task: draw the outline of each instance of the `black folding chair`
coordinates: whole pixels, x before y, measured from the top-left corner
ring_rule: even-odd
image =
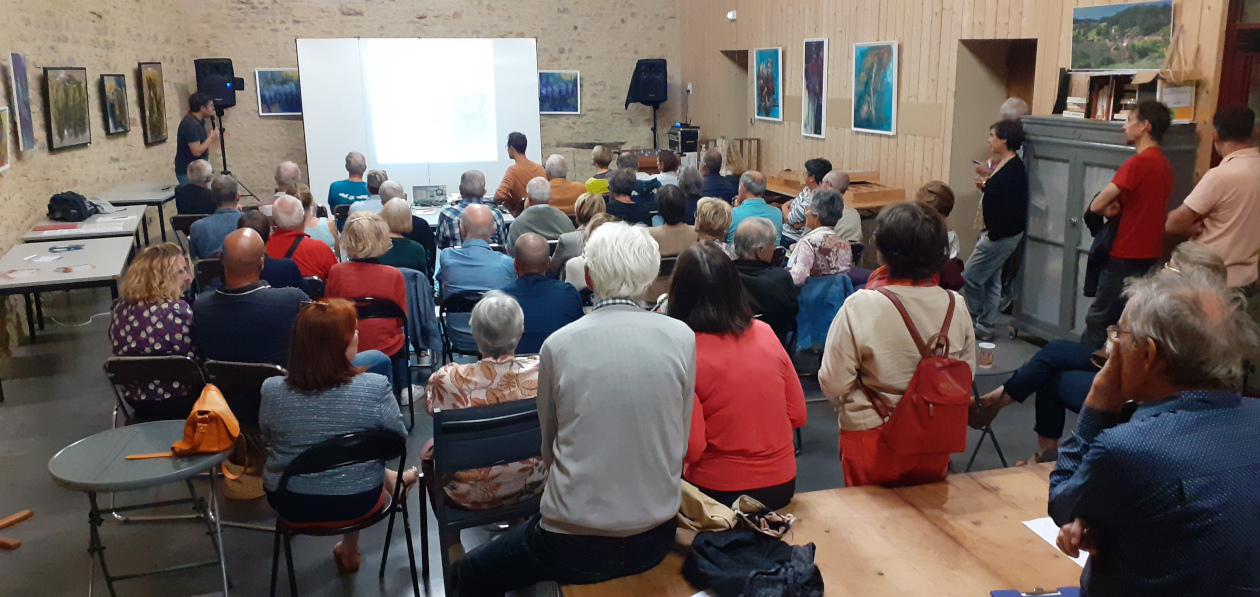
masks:
[[[315,215],[318,218],[328,218],[328,210],[326,205],[320,204],[316,204]]]
[[[658,272],[658,277],[666,277],[672,275],[678,256],[664,256],[666,257],[661,257]]]
[[[771,265],[775,267],[783,267],[787,257],[787,249],[782,246],[776,246],[771,259]]]
[[[198,286],[201,291],[211,288],[214,280],[218,279],[222,280],[224,273],[224,269],[222,263],[216,258],[198,260],[194,262],[194,275]]]
[[[154,420],[179,420],[187,417],[206,382],[200,367],[190,356],[119,356],[107,358],[104,363],[104,371],[112,387],[116,400],[111,427],[117,427],[119,413],[123,416],[124,426],[136,422]],[[153,382],[176,383],[187,388],[189,399],[166,405],[145,405],[137,410],[136,405],[126,403],[121,390],[125,387],[142,388]]]
[[[334,207],[333,212],[335,220],[338,224],[339,228],[343,226],[349,214],[350,206],[349,204],[343,204]]]
[[[448,503],[444,488],[444,478],[456,472],[527,460],[541,455],[541,433],[535,398],[484,406],[452,410],[435,410],[433,416],[433,460],[426,462],[425,487],[430,499],[438,525],[443,577],[447,595],[452,595],[449,554],[449,539],[452,534],[468,528],[531,517],[538,512],[541,494],[522,502],[490,510],[464,510]],[[427,553],[428,534],[424,533],[422,541],[422,552]],[[422,499],[420,516],[427,518]]]
[[[308,295],[313,301],[323,297],[325,293],[326,285],[324,280],[313,276],[308,276],[303,278],[306,286],[306,290]]]
[[[258,420],[261,398],[260,394],[262,385],[265,380],[274,377],[288,375],[284,368],[270,363],[248,363],[210,360],[203,363],[208,382],[219,388],[242,428],[253,430],[259,427]]]
[[[499,252],[505,255],[509,255],[509,251],[503,244],[495,243],[489,243],[490,248],[495,251]]]
[[[407,428],[409,432],[414,427],[415,411],[411,379],[410,358],[410,338],[407,331],[406,320],[406,314],[402,307],[388,299],[367,297],[353,299],[360,320],[371,319],[398,319],[404,339],[402,348],[394,355],[390,355],[391,361],[402,360],[407,366],[407,374],[404,382],[408,399],[409,421]],[[401,410],[402,388],[395,387],[394,392]],[[393,379],[393,370],[391,366],[391,383],[397,386],[397,380]]]
[[[475,345],[461,345],[452,339],[449,333],[448,317],[452,314],[471,314],[472,309],[485,293],[483,292],[468,292],[446,297],[439,305],[439,322],[441,330],[443,345],[443,355],[447,363],[454,361],[455,355],[467,355],[480,356],[480,352]]]
[[[553,240],[548,240],[549,250],[549,255],[554,255],[555,252],[558,246],[559,240],[555,239]]]
[[[172,231],[181,249],[187,254],[188,249],[185,243],[180,237],[180,232],[186,238],[190,238],[191,234],[191,227],[193,223],[208,216],[205,214],[172,215],[169,220]]]
[[[859,263],[864,250],[864,245],[860,242],[850,243],[852,254],[852,264],[856,267]]]
[[[291,549],[291,538],[298,535],[325,536],[340,535],[365,529],[385,519],[389,519],[379,575],[383,580],[396,514],[402,513],[414,594],[420,597],[420,589],[403,480],[401,472],[394,488],[382,497],[383,504],[368,516],[343,526],[291,523],[277,515],[271,572],[270,595],[275,596],[280,549],[283,542],[291,596],[296,597],[298,593]],[[306,450],[293,459],[283,472],[276,493],[283,501],[288,495],[288,484],[293,477],[331,471],[345,466],[376,461],[381,463],[397,459],[400,471],[404,469],[406,461],[406,438],[380,429],[347,434],[326,440]],[[421,517],[422,551],[423,575],[428,578],[427,517],[422,510]]]

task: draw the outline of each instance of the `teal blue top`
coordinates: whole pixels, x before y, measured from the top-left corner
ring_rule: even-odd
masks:
[[[732,221],[728,229],[727,242],[733,242],[735,230],[742,221],[749,217],[765,217],[773,223],[776,229],[776,244],[781,240],[783,215],[780,209],[767,204],[763,198],[750,198],[744,200],[740,205],[732,210]]]
[[[349,204],[368,199],[370,195],[367,190],[366,182],[360,181],[341,180],[332,183],[329,188],[329,192],[327,202],[330,210],[338,205]]]

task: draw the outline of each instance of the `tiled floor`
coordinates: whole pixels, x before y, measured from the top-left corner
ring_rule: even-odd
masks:
[[[22,346],[1,370],[6,400],[0,407],[0,518],[25,508],[35,511],[35,517],[0,534],[22,540],[24,546],[13,552],[0,551],[0,596],[54,596],[83,594],[88,583],[88,502],[84,495],[57,488],[47,473],[47,462],[61,447],[108,428],[114,399],[100,367],[110,350],[106,338],[108,315],[100,316],[85,325],[69,328],[53,321],[76,325],[107,309],[108,293],[95,289],[45,295],[48,324],[37,344]],[[411,593],[400,520],[383,584],[376,575],[384,534],[382,526],[363,532],[363,570],[352,576],[337,576],[330,557],[335,538],[299,537],[294,542],[298,580],[303,595],[403,596]],[[115,575],[210,557],[204,527],[190,523],[124,524],[108,522],[101,529],[107,557]],[[833,408],[824,400],[809,403],[809,422],[803,431],[804,451],[798,459],[798,491],[815,491],[843,485],[837,454],[838,432]],[[234,595],[265,595],[269,578],[272,540],[268,533],[227,528],[223,536]],[[119,582],[119,595],[156,596],[214,594],[218,569],[204,569]],[[1009,463],[1029,457],[1035,448],[1032,403],[1007,408],[994,426]],[[227,502],[223,519],[269,525],[273,519],[264,499],[250,502]],[[1035,345],[1001,339],[995,371],[1016,367],[1036,351]],[[118,495],[119,504],[149,499],[178,497],[178,487]],[[431,433],[426,416],[419,416],[408,447],[416,454]],[[436,535],[431,536],[432,595],[442,595]],[[976,460],[975,470],[1001,466],[992,446],[986,443]],[[995,387],[1005,376],[982,374],[976,382],[982,392]],[[821,399],[815,377],[802,377],[808,399]],[[469,547],[488,539],[490,533],[479,530],[464,534]],[[954,457],[959,470],[966,465],[967,453]],[[96,592],[106,594],[98,573]],[[413,520],[418,552],[419,520]],[[979,434],[973,431],[968,445],[974,446]],[[282,580],[280,594],[288,590]]]

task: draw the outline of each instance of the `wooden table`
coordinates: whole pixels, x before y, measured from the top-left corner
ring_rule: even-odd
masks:
[[[140,243],[139,230],[146,211],[146,206],[129,206],[119,208],[108,214],[93,215],[82,222],[72,223],[55,221],[46,218],[38,222],[25,234],[20,238],[21,242],[59,241],[88,238],[119,237],[125,236],[134,237],[137,245]]]
[[[152,206],[157,208],[159,224],[163,241],[167,241],[163,208],[164,204],[174,199],[176,183],[132,183],[115,187],[99,194],[95,198],[107,201],[116,206],[130,206],[134,205],[147,207]],[[146,245],[150,242],[148,231],[147,218],[141,217],[141,224]]]
[[[980,597],[1000,589],[1034,590],[1078,585],[1082,568],[1024,526],[1023,521],[1046,517],[1050,463],[950,476],[946,481],[923,486],[893,489],[861,487],[812,492],[797,495],[786,510],[799,518],[787,541],[797,545],[813,542],[817,548],[815,562],[823,574],[827,595],[861,595],[865,597],[917,595]],[[654,595],[664,597],[690,597],[697,592],[681,577],[682,556],[672,552],[661,565],[644,574],[595,585],[563,587],[563,594],[569,597]]]

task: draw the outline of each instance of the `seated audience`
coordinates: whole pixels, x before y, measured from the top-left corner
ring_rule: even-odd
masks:
[[[584,255],[578,255],[566,261],[564,276],[565,281],[575,287],[580,292],[589,290],[585,277],[586,260]],[[617,217],[604,212],[599,212],[592,217],[585,230],[586,234],[585,238],[589,239],[596,229],[606,223],[621,221]]]
[[[327,245],[333,252],[335,256],[339,254],[337,239],[339,231],[334,217],[327,217],[321,218],[316,215],[316,205],[309,187],[303,183],[297,183],[294,196],[299,199],[306,214],[306,219],[303,230],[311,239],[320,241]]]
[[[269,450],[263,476],[269,504],[287,521],[301,523],[330,523],[360,519],[381,507],[382,491],[393,493],[399,474],[376,461],[345,466],[327,472],[291,477],[285,494],[278,493],[280,479],[286,467],[302,452],[328,439],[355,432],[384,429],[405,438],[407,434],[387,377],[367,372],[351,363],[358,344],[355,307],[348,300],[321,300],[301,309],[294,323],[286,377],[273,377],[264,381],[259,421]],[[358,532],[342,535],[342,541],[333,547],[334,563],[341,574],[355,572],[359,567]],[[404,483],[411,486],[418,478],[418,471],[413,467],[402,473]]]
[[[511,225],[509,232],[508,245],[509,250],[514,247],[517,239],[524,233],[532,233],[537,234],[548,240],[556,240],[563,234],[574,230],[573,222],[560,210],[549,204],[552,186],[545,178],[540,177],[532,180],[527,184],[528,199],[524,203],[524,208]]]
[[[694,413],[683,478],[714,499],[728,507],[745,494],[758,500],[767,508],[777,510],[787,506],[795,492],[796,465],[792,430],[806,424],[806,412],[802,386],[778,335],[764,322],[754,319],[735,266],[722,250],[710,244],[694,244],[679,257],[669,295],[668,316],[681,320],[695,332],[695,391],[700,417]]]
[[[504,287],[516,279],[513,263],[511,258],[491,248],[488,242],[495,232],[495,221],[492,216],[493,210],[481,204],[471,204],[463,210],[460,226],[461,246],[444,249],[438,255],[436,271],[434,275],[439,304],[450,297],[463,294],[483,293]],[[452,313],[447,316],[447,337],[458,346],[466,348],[473,344],[468,313]]]
[[[837,314],[827,336],[818,379],[824,395],[839,410],[841,462],[846,486],[869,485],[907,485],[943,480],[949,464],[949,454],[895,454],[880,442],[885,425],[864,389],[869,389],[889,410],[895,409],[906,389],[921,357],[893,301],[874,290],[860,290],[848,297]],[[932,281],[945,257],[947,240],[944,222],[934,210],[912,201],[886,206],[877,217],[875,243],[890,273],[887,289],[899,298],[922,337],[930,337],[940,329],[949,312],[951,292],[940,288]],[[953,292],[952,322],[947,332],[950,358],[964,360],[975,371],[975,333],[963,298]]]
[[[211,192],[209,188],[213,174],[213,168],[207,160],[199,159],[189,164],[187,174],[189,182],[177,186],[174,193],[177,213],[181,215],[213,214],[217,207],[211,196]]]
[[[428,276],[428,258],[425,249],[419,243],[404,236],[412,231],[412,216],[409,202],[404,199],[396,198],[388,201],[384,206],[380,214],[388,228],[391,247],[387,252],[379,257],[379,264],[400,268],[408,268],[419,272]]]
[[[830,276],[847,273],[852,266],[852,251],[848,242],[833,229],[843,215],[844,203],[841,194],[831,189],[820,189],[812,195],[806,218],[806,226],[810,229],[794,247],[787,263],[787,268],[795,284],[802,286],[811,277]]]
[[[782,206],[782,216],[785,223],[792,228],[797,230],[808,228],[806,221],[814,192],[820,188],[822,181],[832,170],[831,162],[823,158],[815,158],[806,161],[804,165],[806,173],[804,186],[797,197]]]
[[[325,296],[331,298],[344,298],[352,301],[368,298],[395,303],[405,315],[408,308],[405,283],[402,275],[396,268],[378,263],[380,256],[391,250],[388,227],[379,215],[372,213],[354,214],[348,218],[342,236],[342,244],[350,261],[336,264],[330,269],[327,280]],[[407,366],[401,356],[404,340],[405,319],[389,318],[362,319],[358,323],[360,346],[365,350],[378,350],[394,360],[395,373],[393,379],[396,388],[401,390],[406,382]]]
[[[407,195],[401,184],[395,181],[387,180],[379,185],[377,194],[370,199],[352,204],[349,211],[349,216],[361,212],[380,213],[383,208],[383,204],[395,198],[407,199]]]
[[[687,224],[695,225],[695,213],[698,202],[703,197],[702,193],[703,185],[703,177],[695,167],[688,166],[681,168],[678,177],[678,185],[685,195],[687,202],[684,220]]]
[[[653,175],[642,171],[640,166],[639,157],[636,153],[622,152],[617,157],[617,169],[629,169],[635,173],[636,182],[633,197],[635,202],[646,206],[649,211],[654,208],[654,192],[663,185]]]
[[[612,150],[608,147],[601,145],[597,145],[592,150],[592,165],[596,168],[596,172],[585,184],[587,192],[598,195],[602,195],[609,192],[607,179],[611,174],[610,166],[613,161],[613,157]]]
[[[300,167],[292,161],[285,161],[278,166],[274,174],[275,186],[275,191],[273,195],[264,199],[259,202],[259,209],[268,216],[272,216],[272,207],[276,199],[283,195],[292,195],[302,178]]]
[[[577,227],[574,231],[563,234],[559,237],[556,249],[552,255],[549,268],[549,274],[554,277],[559,276],[561,280],[565,279],[565,265],[572,258],[580,255],[588,235],[586,230],[593,217],[597,214],[606,212],[606,205],[602,196],[590,193],[581,195],[575,204],[575,218],[577,222]]]
[[[517,356],[517,343],[521,338],[525,316],[515,299],[499,291],[491,291],[476,304],[471,315],[472,334],[481,355],[479,362],[465,364],[449,363],[432,374],[425,389],[426,410],[432,415],[435,410],[452,410],[489,405],[537,397],[539,356]],[[542,492],[548,474],[540,456],[527,460],[478,469],[457,472],[444,479],[442,486],[446,496],[458,507],[469,510],[486,510],[500,508],[533,498]],[[431,443],[425,447],[425,460],[432,461]]]
[[[840,234],[845,240],[851,243],[856,242],[864,242],[861,224],[861,217],[858,211],[850,205],[846,199],[843,215],[838,223],[833,227],[836,233]],[[847,192],[850,185],[850,178],[847,173],[837,170],[833,170],[824,176],[820,185],[821,188],[835,190],[843,195]]]
[[[683,322],[641,309],[633,299],[642,295],[657,273],[659,258],[655,244],[645,229],[615,222],[597,229],[586,244],[586,269],[597,301],[592,313],[554,333],[544,344],[540,357],[537,398],[542,437],[542,458],[549,471],[539,514],[495,540],[477,548],[452,567],[453,582],[463,597],[495,595],[543,581],[589,584],[644,572],[660,563],[673,546],[680,499],[680,480],[694,403],[695,377],[695,335]]]
[[[782,225],[782,213],[780,209],[768,205],[762,197],[766,188],[766,179],[760,172],[749,171],[740,176],[739,183],[739,192],[735,199],[735,207],[732,211],[732,222],[728,229],[725,241],[732,242],[736,227],[744,218],[756,216],[763,217],[771,221],[776,227],[776,244],[781,239]]]
[[[462,240],[460,229],[462,215],[467,207],[474,204],[482,204],[485,193],[485,180],[483,172],[470,170],[462,174],[459,189],[461,198],[458,203],[443,208],[439,214],[436,244],[438,250],[461,246]],[[508,232],[502,213],[491,207],[490,212],[494,222],[494,228],[488,242],[507,246]]]
[[[700,240],[694,227],[684,222],[686,199],[679,187],[671,185],[661,188],[656,194],[657,211],[664,221],[663,225],[649,228],[649,232],[657,243],[661,257],[675,257]],[[673,273],[669,275],[659,276],[650,287],[646,296],[648,302],[655,302],[659,296],[668,292]]]
[[[1050,478],[1049,513],[1060,529],[1057,546],[1068,555],[1091,554],[1079,579],[1083,595],[1200,596],[1248,595],[1260,592],[1260,476],[1259,407],[1236,392],[1247,360],[1255,354],[1260,338],[1254,323],[1244,313],[1241,293],[1199,276],[1164,272],[1128,282],[1128,301],[1119,322],[1106,330],[1111,354],[1091,385],[1073,433],[1060,449],[1056,467]]]
[[[274,230],[267,241],[267,254],[274,258],[284,258],[293,259],[297,264],[303,276],[310,276],[322,279],[327,279],[331,267],[338,262],[330,248],[322,242],[311,239],[305,232],[307,213],[298,199],[285,194],[273,203],[272,218]]]
[[[574,215],[575,202],[579,197],[587,192],[584,184],[567,180],[568,170],[568,164],[564,157],[558,154],[553,154],[547,158],[544,169],[550,185],[550,205],[568,215]]]
[[[681,160],[677,154],[669,150],[661,150],[657,156],[657,162],[659,173],[652,177],[663,186],[678,186],[679,182],[679,174],[678,170],[681,164]]]
[[[194,260],[212,258],[217,256],[221,250],[224,238],[237,228],[237,223],[241,213],[239,209],[239,189],[237,181],[231,175],[219,175],[214,177],[211,184],[211,197],[217,207],[213,214],[191,224],[188,244],[189,256]]]
[[[615,171],[609,176],[608,181],[610,197],[606,205],[607,212],[630,224],[637,224],[650,225],[651,217],[650,210],[646,204],[636,200],[635,188],[637,183],[634,170],[623,168]]]
[[[273,288],[295,288],[307,294],[307,285],[298,266],[292,259],[284,258],[274,258],[264,252],[261,279]],[[259,239],[264,245],[270,239],[271,225],[271,219],[259,210],[252,210],[242,214],[238,221],[238,229],[248,228],[256,232]],[[223,261],[224,253],[220,253],[219,260]],[[224,243],[226,252],[227,238]]]
[[[1002,385],[981,397],[978,405],[972,407],[969,423],[977,429],[985,429],[994,419],[1000,410],[1016,402],[1022,403],[1036,393],[1034,430],[1037,436],[1037,450],[1029,461],[1016,464],[1051,462],[1057,461],[1059,442],[1065,428],[1066,410],[1079,413],[1100,366],[1094,363],[1095,352],[1079,342],[1055,340],[1048,343]],[[1217,284],[1225,284],[1227,268],[1220,255],[1205,245],[1195,242],[1183,242],[1174,249],[1167,269],[1189,275],[1196,275]]]
[[[345,165],[348,175],[347,179],[334,182],[330,184],[327,202],[328,207],[330,211],[338,205],[351,204],[369,199],[372,194],[368,190],[364,177],[367,167],[365,157],[360,152],[352,151],[345,157]]]
[[[192,279],[181,249],[172,242],[149,246],[139,252],[128,267],[119,288],[120,297],[112,306],[109,333],[113,355],[118,356],[197,356],[191,336],[193,313],[188,303],[181,298]],[[185,419],[198,396],[176,383],[157,382],[139,386],[121,386],[119,390],[124,401],[139,419]]]
[[[731,204],[738,190],[720,173],[723,159],[720,150],[715,147],[711,147],[703,154],[700,166],[704,179],[701,195],[705,197],[715,197]]]
[[[735,255],[734,265],[738,272],[743,287],[748,294],[752,312],[772,328],[780,340],[786,340],[789,332],[796,329],[799,310],[798,296],[799,290],[786,269],[771,264],[776,248],[773,223],[762,217],[752,217],[744,220],[737,229],[732,249]]]
[[[545,177],[546,173],[542,166],[529,160],[526,155],[527,139],[525,135],[519,132],[513,132],[508,135],[507,144],[507,150],[508,158],[514,162],[505,172],[502,182],[494,194],[494,198],[506,207],[514,217],[519,216],[523,209],[524,201],[527,196],[526,186],[530,180],[540,177]]]
[[[574,286],[545,276],[550,261],[548,244],[544,238],[532,233],[526,233],[517,238],[514,254],[514,267],[517,279],[501,289],[515,299],[524,313],[524,333],[516,350],[523,354],[537,354],[544,341],[554,332],[580,318],[583,314],[581,297]]]
[[[697,203],[695,228],[700,242],[706,242],[713,243],[729,253],[729,246],[726,240],[728,231],[731,227],[732,217],[732,209],[730,204],[718,198],[710,197],[704,197]]]
[[[930,181],[922,186],[915,194],[915,201],[931,206],[946,220],[948,240],[948,247],[947,254],[949,259],[957,259],[959,251],[959,242],[957,234],[948,224],[948,219],[955,205],[955,197],[951,188],[945,183],[941,181]]]

